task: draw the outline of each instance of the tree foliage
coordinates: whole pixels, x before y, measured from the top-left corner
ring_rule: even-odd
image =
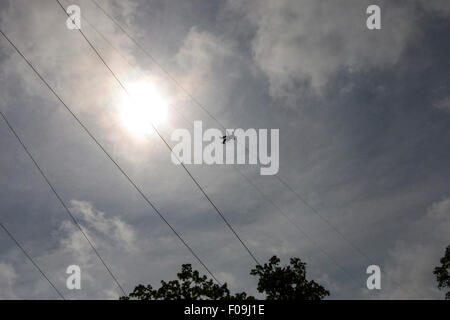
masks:
[[[298,258],[291,258],[290,262],[291,266],[279,267],[280,259],[274,255],[269,261],[269,263],[262,266],[258,265],[255,269],[252,269],[250,275],[259,276],[258,286],[257,288],[260,293],[265,293],[268,300],[320,300],[329,295],[329,291],[314,281],[313,280],[309,281],[306,278],[306,263],[304,263]]]
[[[436,267],[435,268],[433,272],[435,274],[438,284],[438,288],[442,290],[449,289],[450,289],[450,245],[448,245],[445,251],[445,256],[440,259],[441,265]],[[448,291],[445,296],[445,300],[450,300],[450,291]]]
[[[178,280],[167,281],[161,281],[161,288],[155,289],[150,285],[145,286],[141,284],[135,287],[134,291],[128,295],[120,298],[122,300],[136,299],[141,300],[156,300],[160,299],[169,300],[185,299],[196,300],[203,300],[207,299],[216,300],[235,300],[254,299],[254,297],[250,296],[243,292],[231,295],[226,283],[219,285],[205,275],[201,276],[199,272],[192,269],[191,264],[183,264],[181,272],[177,274]],[[306,280],[306,264],[302,262],[299,258],[291,258],[291,266],[279,267],[280,259],[274,255],[269,261],[269,263],[262,266],[257,266],[251,270],[250,274],[259,277],[258,286],[258,292],[266,294],[266,299],[286,299],[319,300],[329,295],[329,291],[314,281],[310,281]]]
[[[161,282],[161,286],[159,289],[155,289],[150,285],[145,286],[141,284],[135,287],[134,291],[127,296],[119,298],[122,300],[136,299],[141,300],[177,300],[181,299],[196,300],[204,300],[208,299],[213,300],[226,300],[237,299],[241,300],[248,299],[253,299],[253,297],[249,297],[244,293],[239,293],[233,296],[231,295],[226,283],[222,285],[215,284],[212,279],[207,279],[206,275],[200,276],[199,271],[193,270],[191,264],[183,264],[181,272],[177,274],[178,280],[174,280],[167,282],[163,280]]]

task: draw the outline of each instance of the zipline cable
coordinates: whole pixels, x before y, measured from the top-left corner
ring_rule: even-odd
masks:
[[[145,201],[158,215],[172,231],[197,260],[205,269],[218,284],[222,283],[219,281],[195,252],[187,243],[183,238],[174,228],[156,207],[121,167],[112,157],[106,150],[103,146],[93,135],[90,131],[81,121],[68,106],[56,92],[52,87],[43,77],[31,63],[7,36],[0,28],[0,32],[16,51],[24,60],[51,92],[61,103],[75,120],[95,143],[112,162],[117,168],[131,184],[142,197]]]
[[[163,71],[169,79],[173,81],[176,86],[182,91],[199,107],[213,120],[224,130],[227,128],[195,98],[160,62],[144,47],[128,32],[126,30],[117,20],[113,17],[95,0],[90,1],[103,12],[127,37]],[[371,258],[366,254],[334,225],[316,209],[303,197],[296,191],[283,179],[278,174],[274,177],[308,208],[328,225],[334,231],[350,246],[371,264],[375,264]],[[248,151],[247,146],[246,149]]]
[[[238,234],[232,225],[230,224],[225,216],[215,204],[184,164],[183,164],[175,153],[174,154],[172,148],[161,134],[155,125],[150,121],[149,123],[160,138],[170,151],[177,159],[180,163],[182,167],[186,172],[208,201],[226,225],[238,240],[247,252],[257,265],[261,265],[254,254],[249,248]],[[134,101],[133,97],[126,88],[125,86],[115,73],[109,66],[99,52],[87,37],[81,29],[77,29],[93,50],[100,60],[110,72],[113,77],[131,100]],[[70,15],[66,11],[59,0],[56,0],[66,16],[70,18]]]

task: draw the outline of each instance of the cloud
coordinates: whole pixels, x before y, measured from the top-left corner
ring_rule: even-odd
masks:
[[[437,14],[443,16],[449,16],[450,14],[450,3],[446,0],[419,0],[420,3],[423,9],[430,11],[435,14]]]
[[[222,106],[231,104],[230,97],[233,83],[241,74],[242,67],[240,59],[234,43],[231,39],[192,27],[189,31],[175,55],[175,65],[176,69],[175,76],[187,91],[207,106],[210,112],[217,114],[214,109],[218,109]],[[192,102],[189,97],[179,90],[178,91],[180,101],[190,105]]]
[[[0,262],[0,299],[17,299],[17,297],[14,293],[14,287],[16,280],[18,277],[14,268],[12,265]]]
[[[435,198],[448,191],[448,142],[442,130],[448,127],[448,117],[441,117],[424,129],[415,125],[429,119],[429,106],[448,92],[444,81],[444,68],[427,69],[447,62],[442,33],[448,31],[438,18],[446,15],[449,1],[381,1],[383,30],[370,32],[365,27],[367,1],[254,1],[202,4],[195,2],[171,3],[156,1],[109,1],[102,3],[208,110],[229,127],[281,128],[282,176],[327,218],[383,267],[389,248],[393,248],[391,277],[403,277],[399,270],[418,253],[434,259],[437,252],[430,255],[433,239],[425,238],[423,243],[408,234],[409,227]],[[1,26],[102,143],[221,280],[228,281],[232,291],[255,291],[256,281],[248,273],[254,264],[186,174],[170,162],[170,155],[156,135],[141,143],[124,132],[116,110],[121,90],[78,32],[66,30],[64,14],[54,1],[1,1]],[[0,105],[64,199],[75,199],[68,206],[124,286],[130,292],[137,283],[157,285],[161,279],[173,279],[182,263],[193,263],[193,267],[204,272],[179,241],[91,141],[5,41],[1,41]],[[66,215],[4,125],[0,141],[5,151],[0,161],[2,217],[37,261],[69,298],[116,298],[120,293],[82,235]],[[360,297],[340,270],[228,166],[194,166],[189,168],[261,261],[276,253],[285,262],[295,255],[308,263],[308,274],[330,288],[333,298]],[[365,264],[349,246],[276,181],[264,179],[247,167],[251,179],[336,260],[358,278],[363,278],[358,289],[365,286]],[[189,120],[208,118],[88,0],[80,2],[83,13],[132,61],[146,71],[146,77],[161,86]],[[14,245],[4,241],[0,259],[5,280],[0,286],[20,298],[57,298],[51,288]],[[139,78],[109,46],[85,24],[83,29],[118,75],[128,83]],[[66,269],[71,263],[82,266],[82,291],[65,290]],[[161,128],[167,137],[176,125],[187,126],[173,112]],[[302,109],[280,108],[277,99],[296,101],[309,97]],[[404,288],[396,296],[434,286],[432,277],[412,289]],[[430,219],[429,225],[415,226],[430,234],[443,219]],[[428,263],[418,261],[415,273],[431,276]],[[421,17],[433,18],[431,24],[417,24]],[[428,292],[433,297],[442,297],[435,289]],[[435,240],[440,251],[443,242],[441,238]],[[442,90],[433,95],[429,88]],[[447,105],[446,99],[435,107]],[[25,215],[17,220],[17,211]],[[382,284],[388,289],[388,278]]]
[[[134,229],[129,225],[124,222],[118,217],[108,218],[105,213],[97,210],[89,202],[85,201],[72,200],[70,209],[75,216],[79,216],[86,225],[88,230],[97,237],[101,237],[118,245],[123,248],[130,251],[135,250],[136,237]]]
[[[450,197],[433,204],[427,211],[426,215],[419,219],[396,244],[394,248],[389,252],[389,258],[386,264],[386,271],[382,280],[382,286],[381,297],[387,299],[442,299],[445,294],[437,289],[437,285],[435,277],[432,272],[439,262],[444,253],[445,247],[450,244],[450,238],[449,234],[450,226]]]
[[[412,1],[408,2],[376,1],[381,8],[382,29],[374,31],[366,29],[366,8],[373,2],[356,0],[338,1],[297,0],[283,1],[258,1],[240,2],[231,0],[227,3],[233,12],[245,12],[246,19],[257,29],[251,43],[251,48],[255,62],[267,77],[269,82],[271,95],[275,98],[289,98],[299,90],[300,85],[309,84],[314,91],[321,92],[337,72],[344,71],[349,73],[392,68],[397,64],[410,40],[420,41],[421,33],[418,22],[418,14]],[[447,1],[427,1],[427,9],[435,10],[450,9]]]
[[[210,32],[197,30],[199,29],[193,26],[185,38],[182,45],[176,55],[177,62],[182,68],[194,71],[199,79],[205,78],[208,74],[215,66],[219,66],[224,64],[224,60],[228,58],[233,54],[231,42],[219,38]]]
[[[447,97],[442,99],[436,102],[434,105],[435,108],[445,111],[450,111],[450,96]]]
[[[76,297],[88,296],[100,298],[113,297],[117,298],[119,294],[118,288],[114,284],[87,241],[71,220],[64,220],[55,235],[59,236],[59,245],[54,249],[44,254],[37,259],[53,261],[54,265],[58,265],[59,270],[65,270],[69,264],[74,264],[80,266],[82,274],[82,288],[81,292],[67,290],[64,294]],[[123,251],[124,256],[136,254],[137,248],[135,231],[133,227],[123,221],[120,217],[116,216],[111,217],[101,211],[95,209],[93,205],[87,201],[75,200],[71,200],[70,210],[84,230],[89,239],[105,261],[112,261],[111,257],[116,249]],[[122,263],[122,261],[117,264],[111,265],[114,274],[122,269],[117,265]],[[59,282],[64,284],[67,275],[60,272]]]
[[[71,299],[75,298],[79,299],[88,297],[92,299],[100,298],[117,299],[121,293],[101,263],[84,237],[71,220],[63,220],[58,230],[53,232],[52,236],[58,239],[57,245],[46,249],[37,254],[35,250],[30,249],[30,244],[22,243],[26,249],[40,267],[65,297]],[[77,200],[72,200],[70,209],[84,229],[92,243],[120,281],[124,279],[127,269],[126,262],[138,260],[128,258],[139,256],[138,247],[134,229],[117,216],[109,217],[103,212],[96,210],[90,202]],[[5,257],[10,263],[0,262],[0,297],[4,299],[29,299],[50,297],[57,298],[53,290],[37,270],[25,259],[21,253],[14,249]],[[68,290],[65,285],[67,277],[66,270],[68,266],[75,264],[81,268],[82,290]],[[124,259],[112,259],[115,250],[121,250]]]

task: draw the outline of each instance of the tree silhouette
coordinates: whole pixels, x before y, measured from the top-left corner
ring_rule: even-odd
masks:
[[[438,284],[438,288],[442,290],[446,289],[444,288],[450,289],[450,245],[448,245],[445,251],[445,256],[440,259],[441,265],[436,267],[435,268],[433,272],[436,276],[436,277]],[[450,291],[448,291],[445,296],[445,300],[450,300]]]
[[[279,267],[280,259],[274,255],[269,261],[269,263],[262,266],[258,265],[256,268],[251,270],[251,275],[259,276],[258,286],[257,288],[260,293],[265,293],[268,300],[320,300],[329,295],[329,291],[314,281],[313,280],[309,281],[306,278],[306,263],[301,262],[300,258],[291,258],[290,262],[291,266]]]
[[[266,294],[266,299],[275,300],[320,300],[329,295],[329,291],[314,281],[310,281],[306,280],[306,263],[301,262],[300,258],[292,258],[290,261],[291,266],[279,267],[280,259],[274,255],[270,260],[268,264],[260,265],[251,270],[250,274],[259,277],[257,290],[261,293]],[[243,292],[231,295],[226,283],[219,285],[215,283],[205,275],[201,276],[198,271],[192,269],[191,264],[183,264],[181,272],[177,274],[178,280],[173,280],[168,282],[162,281],[160,289],[155,289],[150,285],[145,286],[141,284],[135,287],[134,291],[127,296],[120,297],[121,300],[137,299],[138,300],[157,300],[161,299],[168,300],[186,299],[195,300],[203,300],[207,299],[214,300],[236,300],[255,299]]]
[[[206,275],[200,276],[199,272],[195,270],[193,272],[191,264],[183,264],[181,272],[176,275],[179,280],[173,280],[166,283],[163,279],[161,282],[161,287],[158,289],[153,289],[151,285],[145,286],[141,284],[135,287],[134,291],[127,296],[120,297],[121,300],[137,299],[140,300],[177,300],[181,299],[198,300],[203,300],[207,299],[214,300],[226,300],[237,299],[241,300],[248,299],[253,299],[253,297],[247,297],[246,293],[239,293],[233,296],[232,297],[226,283],[220,286],[214,283],[212,279],[207,279]]]

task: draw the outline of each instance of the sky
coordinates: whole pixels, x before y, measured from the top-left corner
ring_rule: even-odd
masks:
[[[308,202],[313,211],[274,176],[261,176],[257,165],[187,165],[193,175],[261,263],[276,254],[285,265],[294,256],[307,263],[307,275],[331,291],[330,299],[442,299],[446,293],[439,291],[432,272],[450,241],[450,99],[449,62],[450,2],[443,0],[358,1],[354,0],[219,1],[97,0],[154,59],[150,58],[89,0],[61,1],[64,7],[75,3],[94,29],[82,19],[82,30],[125,86],[150,82],[169,105],[165,120],[156,125],[163,137],[173,145],[170,138],[175,129],[190,128],[195,120],[202,120],[204,128],[222,128],[198,106],[192,97],[227,128],[279,129],[280,167],[277,175]],[[195,251],[219,280],[227,283],[232,292],[245,291],[258,297],[257,280],[249,274],[255,263],[182,168],[172,163],[169,150],[154,131],[138,135],[127,126],[122,115],[124,92],[77,30],[67,29],[66,16],[55,0],[0,0],[0,27]],[[127,292],[140,283],[158,286],[160,280],[173,280],[183,263],[191,263],[196,270],[206,272],[4,38],[0,40],[0,108]],[[0,219],[65,297],[71,299],[116,299],[122,294],[4,122],[0,122]],[[56,292],[4,232],[0,230],[0,299],[58,299]],[[66,289],[67,266],[76,264],[81,268],[82,290]],[[381,290],[366,289],[366,268],[373,263],[381,268]],[[381,8],[381,30],[368,30],[366,8],[373,3]],[[264,193],[264,197],[235,170],[237,166]],[[177,87],[174,78],[190,95]],[[288,220],[271,203],[288,215]]]

